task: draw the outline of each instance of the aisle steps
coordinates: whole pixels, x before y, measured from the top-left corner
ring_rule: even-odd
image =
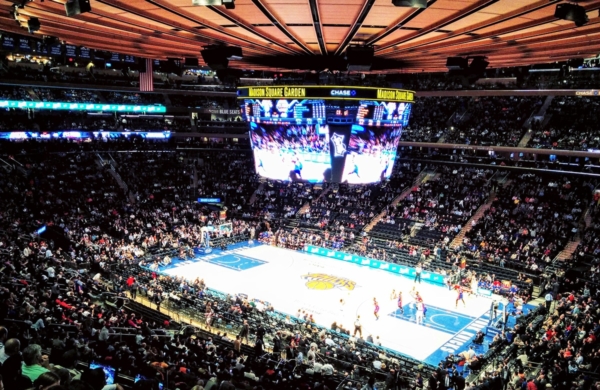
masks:
[[[487,200],[484,204],[480,206],[474,215],[469,219],[465,225],[458,234],[453,240],[450,245],[450,248],[455,248],[461,246],[463,240],[465,236],[478,222],[485,214],[485,213],[491,206],[493,202],[496,198],[496,192],[491,192]]]
[[[259,186],[254,192],[251,197],[248,203],[249,206],[252,206],[256,200],[258,195],[258,194],[262,193],[262,192],[264,189],[266,181],[263,181]]]
[[[556,260],[561,261],[569,260],[575,252],[581,240],[580,238],[577,238],[567,243],[566,247],[556,256]]]
[[[364,232],[370,232],[377,223],[383,218],[387,215],[387,209],[394,208],[404,199],[412,192],[413,188],[418,187],[422,184],[430,179],[430,178],[439,176],[439,174],[431,173],[423,171],[416,177],[411,186],[408,187],[393,200],[387,208],[382,211],[371,220],[363,229]]]

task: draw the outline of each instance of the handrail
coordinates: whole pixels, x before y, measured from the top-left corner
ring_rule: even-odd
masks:
[[[398,161],[403,161],[405,160],[426,162],[432,164],[438,164],[448,166],[454,165],[459,166],[467,166],[472,168],[493,169],[512,171],[538,173],[548,174],[549,173],[553,174],[570,175],[589,177],[600,178],[600,174],[574,171],[565,171],[550,169],[533,168],[520,166],[496,165],[479,163],[455,161],[435,160],[410,157],[412,158],[398,157]],[[555,149],[551,151],[558,152]],[[535,149],[536,152],[539,149]]]

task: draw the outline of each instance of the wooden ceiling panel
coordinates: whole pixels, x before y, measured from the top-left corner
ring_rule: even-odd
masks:
[[[521,8],[531,6],[534,1],[532,0],[500,0],[480,10],[482,13],[498,15],[503,15],[512,12]],[[550,3],[547,0],[546,3]]]
[[[366,36],[371,36],[380,32],[380,28],[372,27],[363,27],[358,30],[357,35]]]
[[[481,22],[488,21],[497,16],[496,14],[493,14],[481,12],[482,13],[475,13],[443,27],[444,30],[453,32],[460,29],[467,28]]]
[[[282,42],[285,42],[289,40],[287,36],[276,27],[274,26],[262,27],[264,26],[258,26],[260,27],[255,27],[256,30],[269,35],[277,39]]]
[[[402,39],[408,36],[414,32],[410,30],[404,30],[398,29],[391,33],[380,41],[379,42],[381,45],[390,43],[388,42],[393,42],[399,39]]]
[[[344,5],[334,4],[325,4],[319,3],[319,10],[322,24],[335,24],[350,25],[354,23],[362,7],[362,4],[348,4]]]
[[[217,13],[213,12],[210,8],[206,7],[191,6],[189,7],[185,7],[185,11],[190,12],[196,15],[201,18],[216,24],[221,25],[226,25],[232,23],[228,19]]]
[[[600,0],[588,0],[577,3],[586,8],[590,22],[577,29],[572,22],[554,19],[554,10],[559,0],[436,0],[426,9],[394,7],[389,0],[316,0],[312,3],[319,12],[321,37],[317,35],[309,0],[236,0],[234,10],[228,10],[221,6],[209,7],[191,5],[192,0],[91,0],[92,11],[72,18],[66,17],[62,0],[26,2],[21,15],[40,18],[41,28],[35,35],[52,35],[73,44],[147,57],[165,58],[169,56],[199,56],[200,48],[209,44],[225,44],[241,46],[247,59],[232,63],[234,67],[268,69],[270,61],[280,54],[314,56],[311,64],[327,63],[320,56],[323,48],[331,55],[341,55],[350,42],[366,42],[375,46],[377,57],[391,60],[383,71],[394,72],[401,67],[405,70],[445,70],[445,60],[448,56],[486,55],[492,67],[550,61],[600,52]],[[27,33],[8,16],[17,0],[0,0],[0,31]],[[304,62],[293,59],[284,63],[301,66]]]
[[[274,7],[277,14],[281,17],[282,21],[286,24],[298,25],[299,24],[312,24],[312,19],[311,15],[310,8],[306,2],[301,4],[288,4]]]
[[[365,26],[383,26],[378,29],[380,30],[384,26],[389,26],[396,21],[402,20],[412,14],[416,10],[411,8],[396,7],[392,5],[391,0],[376,0],[372,8],[366,18],[363,24]]]
[[[338,43],[342,41],[345,37],[347,32],[347,28],[341,27],[324,27],[323,30],[324,35],[326,43]]]
[[[453,15],[456,12],[452,10],[440,9],[428,9],[427,12],[423,12],[413,19],[407,23],[402,26],[408,28],[423,28],[431,25],[436,23],[449,16]]]
[[[288,24],[287,29],[295,35],[301,37],[304,43],[317,42],[317,39],[314,27],[312,26],[289,26]]]
[[[337,5],[343,7],[344,7],[350,4],[363,6],[362,5],[364,4],[364,0],[321,0],[318,2],[320,6],[325,5]]]
[[[430,32],[432,33],[425,34],[421,36],[415,38],[410,41],[416,43],[432,38],[437,37],[442,37],[446,35],[445,33],[441,32]]]
[[[243,19],[251,20],[253,24],[270,24],[269,19],[252,3],[240,5],[238,5],[236,1],[236,6],[235,10],[229,11],[238,18]]]
[[[459,11],[468,6],[476,2],[478,0],[437,0],[433,5],[428,8],[431,9],[437,9],[450,10]]]

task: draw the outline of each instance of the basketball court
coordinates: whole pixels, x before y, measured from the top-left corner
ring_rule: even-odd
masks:
[[[312,314],[318,324],[328,328],[335,320],[352,331],[355,318],[360,315],[364,337],[370,334],[374,339],[378,336],[383,346],[434,365],[451,353],[458,353],[467,348],[478,330],[483,330],[489,321],[490,298],[465,295],[466,307],[461,303],[455,308],[456,293],[444,287],[426,283],[416,284],[416,289],[422,297],[427,308],[427,314],[423,325],[416,325],[415,312],[409,292],[415,284],[412,280],[404,276],[320,256],[264,245],[239,244],[225,251],[215,250],[207,255],[198,254],[196,259],[183,261],[175,259],[172,265],[160,271],[173,276],[183,276],[189,279],[203,278],[210,288],[232,294],[240,293],[271,303],[277,311],[295,316],[299,310]],[[391,298],[392,290],[402,291],[404,300],[404,314],[398,310],[397,301]],[[380,319],[376,319],[373,313],[373,297],[378,300],[380,307]]]

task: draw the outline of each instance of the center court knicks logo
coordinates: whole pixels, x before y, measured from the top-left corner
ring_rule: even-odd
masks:
[[[344,288],[350,291],[354,290],[356,286],[356,282],[350,280],[345,278],[342,278],[331,275],[320,273],[310,273],[302,276],[303,279],[307,280],[306,287],[312,290],[329,290],[337,287],[341,289]]]

